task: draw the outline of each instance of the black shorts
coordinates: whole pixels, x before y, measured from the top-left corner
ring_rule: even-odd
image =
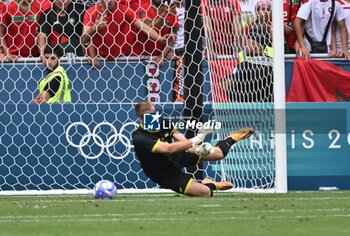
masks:
[[[172,157],[173,161],[177,167],[175,172],[171,171],[170,169],[168,173],[172,173],[171,175],[163,176],[157,179],[155,182],[159,184],[160,187],[170,189],[178,193],[182,194],[186,194],[189,186],[192,181],[194,180],[192,174],[188,174],[181,171],[182,167],[187,167],[197,165],[199,161],[200,163],[201,158],[197,155],[185,152],[181,153],[178,153],[180,154]]]
[[[175,166],[179,167],[179,168],[192,166],[196,165],[200,162],[201,158],[198,156],[194,154],[187,152],[182,152],[171,156],[170,158],[175,164]]]
[[[157,181],[160,187],[173,190],[174,191],[181,194],[187,194],[188,189],[192,181],[194,181],[193,176],[190,174],[181,172],[176,175],[168,177],[164,179]]]

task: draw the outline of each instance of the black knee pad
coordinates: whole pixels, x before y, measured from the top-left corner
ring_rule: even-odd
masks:
[[[231,146],[227,140],[222,140],[218,141],[218,142],[216,146],[220,148],[224,156],[226,156],[228,153],[231,147]]]

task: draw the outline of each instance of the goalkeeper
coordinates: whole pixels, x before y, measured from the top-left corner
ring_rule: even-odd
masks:
[[[170,189],[178,193],[190,196],[196,196],[209,197],[213,195],[213,190],[224,190],[232,188],[234,184],[227,182],[216,182],[210,179],[205,179],[200,183],[193,179],[191,174],[184,173],[181,168],[192,166],[204,161],[208,161],[219,160],[225,157],[233,144],[249,137],[255,132],[250,128],[243,128],[233,133],[224,140],[220,140],[215,148],[208,143],[202,143],[208,131],[200,131],[197,136],[191,139],[187,139],[175,128],[166,129],[162,128],[158,131],[149,131],[144,129],[143,122],[143,115],[156,112],[155,108],[151,102],[145,101],[141,101],[134,107],[139,120],[140,125],[133,133],[132,137],[136,154],[146,175],[152,180],[157,183],[160,187]]]

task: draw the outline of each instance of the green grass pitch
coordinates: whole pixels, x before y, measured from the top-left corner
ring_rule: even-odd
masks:
[[[115,200],[95,200],[90,196],[0,196],[0,235],[13,236],[21,235],[30,236],[53,236],[123,235],[127,236],[138,235],[172,235],[176,236],[185,235],[201,236],[206,235],[214,236],[233,235],[284,235],[301,236],[305,235],[328,236],[350,235],[350,191],[309,191],[307,192],[290,192],[286,194],[256,194],[216,193],[213,198],[195,198],[180,196],[176,194],[119,194]]]

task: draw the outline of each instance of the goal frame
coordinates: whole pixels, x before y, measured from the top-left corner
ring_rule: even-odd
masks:
[[[283,11],[283,0],[273,0],[272,5],[273,35],[274,61],[273,67],[274,75],[274,102],[275,118],[274,116],[275,133],[274,137],[275,143],[275,174],[276,188],[275,186],[276,193],[287,193],[287,154],[286,131],[286,107],[285,84],[285,67],[284,48]]]
[[[274,63],[274,105],[275,115],[274,119],[275,131],[275,188],[259,190],[255,189],[236,189],[227,192],[233,192],[268,193],[287,193],[287,158],[286,139],[285,90],[285,79],[284,46],[282,42],[284,42],[283,27],[283,6],[283,0],[278,0],[276,1],[272,1],[273,23],[274,27],[273,33]],[[11,191],[0,191],[0,195],[37,195],[41,194],[48,195],[81,194],[92,194],[92,189],[77,189],[75,190],[33,190]],[[149,189],[128,189],[118,190],[118,193],[168,193],[173,191],[155,188],[151,188]],[[74,63],[77,61],[81,62],[86,60],[86,58],[74,58],[70,54],[62,60]],[[200,4],[200,0],[189,1],[192,3]],[[198,51],[202,49],[196,49],[193,53],[198,55]],[[128,61],[131,58],[119,59]],[[198,81],[202,81],[202,77],[195,80]],[[193,55],[187,55],[191,59]],[[193,37],[199,39],[198,35]],[[28,60],[22,59],[24,63]],[[40,63],[39,58],[36,62]],[[190,102],[188,106],[192,106]],[[201,103],[199,107],[203,106]],[[193,46],[189,46],[190,49]]]

